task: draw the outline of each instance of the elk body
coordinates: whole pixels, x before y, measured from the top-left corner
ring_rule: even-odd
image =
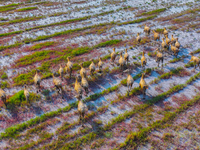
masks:
[[[72,70],[73,64],[70,60],[70,57],[67,57],[68,62],[67,63],[65,67],[66,72],[69,72],[70,78],[71,79]]]
[[[165,36],[168,35],[168,32],[165,27],[163,33]]]
[[[177,58],[179,51],[179,49],[178,48],[174,46],[170,43],[171,49],[175,56]]]
[[[39,90],[40,92],[40,86],[41,78],[38,73],[40,71],[36,70],[36,73],[33,79],[37,89],[37,94],[38,92]]]
[[[130,70],[128,69],[123,72],[127,72],[128,73],[127,80],[128,93],[129,95],[130,89],[131,89],[134,82],[134,80],[130,73]]]
[[[78,99],[78,107],[79,119],[81,122],[83,128],[83,123],[85,114],[87,110],[87,108],[86,104],[84,104],[82,100]]]
[[[63,78],[64,70],[62,66],[60,64],[59,73],[62,80],[63,80]]]
[[[99,57],[98,68],[99,66],[99,72],[101,73],[103,65],[103,63],[101,57]]]
[[[153,30],[154,36],[154,40],[160,40],[160,36],[159,33],[158,33]]]
[[[82,98],[82,93],[83,93],[81,85],[79,81],[78,80],[78,76],[76,76],[75,87],[74,88],[77,94],[78,99],[79,98]]]
[[[138,44],[141,42],[141,38],[138,32],[137,34],[137,36],[136,40]]]
[[[89,60],[92,61],[92,62],[89,67],[90,73],[92,76],[94,73],[95,69],[95,65],[93,59]]]
[[[166,49],[168,47],[165,41],[164,42],[164,38],[162,38],[162,43],[161,44],[163,49]]]
[[[6,94],[4,90],[0,88],[0,97],[3,102],[7,108],[6,98]]]
[[[120,52],[120,57],[119,62],[121,71],[122,70],[124,70],[125,66],[125,61],[122,55],[122,52]]]
[[[158,64],[158,68],[159,66],[160,60],[162,63],[162,67],[163,65],[163,61],[164,59],[162,54],[157,47],[156,51],[158,52],[156,56],[156,61]]]
[[[148,85],[146,83],[144,79],[144,75],[143,73],[139,84],[139,85],[142,90],[143,96],[144,99],[146,94],[146,89],[148,89]]]
[[[53,82],[55,86],[58,91],[57,91],[59,94],[59,90],[62,95],[62,89],[63,91],[62,84],[62,83],[60,79],[54,76],[55,73],[52,74],[53,78]],[[63,96],[62,97],[63,99]]]
[[[86,76],[86,70],[83,66],[83,63],[80,63],[81,69],[80,70],[80,74],[82,78],[83,75]]]
[[[87,95],[89,93],[89,89],[88,91],[89,85],[85,75],[82,76],[81,84],[84,89]]]
[[[29,96],[30,98],[30,92],[28,90],[26,84],[24,87],[24,93],[26,100],[26,101],[30,103]]]
[[[176,40],[173,36],[172,34],[171,36],[171,44],[175,44]]]
[[[166,43],[169,47],[170,41],[170,40],[166,34],[165,36],[166,40]]]
[[[111,61],[113,64],[117,55],[115,51],[115,48],[113,48],[113,52],[111,54]]]
[[[194,53],[189,54],[191,55],[191,60],[189,62],[193,61],[194,63],[194,69],[196,69],[196,66],[197,64],[200,70],[200,59],[197,57],[192,54]]]
[[[178,42],[178,38],[176,38],[175,47],[177,47],[179,50],[180,46],[180,43]]]
[[[150,27],[146,26],[146,25],[145,23],[144,32],[149,35],[150,33]]]
[[[127,53],[127,49],[125,49],[124,59],[128,65],[129,58],[129,54]]]
[[[147,63],[147,61],[144,55],[144,51],[143,50],[141,61],[142,67],[144,67]]]

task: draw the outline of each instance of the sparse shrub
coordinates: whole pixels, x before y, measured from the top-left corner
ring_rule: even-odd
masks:
[[[6,73],[4,72],[1,77],[1,79],[8,79],[8,77]]]
[[[2,81],[1,84],[1,88],[4,89],[5,88],[9,88],[10,86],[8,82],[6,81]]]

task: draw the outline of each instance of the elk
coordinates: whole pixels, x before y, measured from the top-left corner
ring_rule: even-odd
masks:
[[[37,89],[37,94],[39,90],[40,93],[40,86],[41,78],[38,73],[39,71],[40,70],[36,70],[36,73],[33,79]]]
[[[143,72],[139,85],[142,90],[143,96],[143,100],[145,97],[146,93],[146,89],[148,89],[148,85],[146,83],[144,79],[144,74]]]
[[[125,66],[125,61],[122,55],[122,52],[118,53],[120,54],[119,65],[120,63],[120,69],[123,70],[124,70]]]
[[[103,65],[102,59],[103,58],[99,57],[98,68],[99,66],[99,72],[101,73]]]
[[[137,37],[136,40],[138,44],[141,42],[141,36],[140,38],[139,33],[137,33]]]
[[[87,79],[86,80],[86,75],[84,74],[80,77],[82,77],[81,84],[84,89],[86,93],[86,96],[89,92],[88,89],[89,85]]]
[[[200,59],[198,57],[194,56],[193,52],[190,53],[191,57],[191,60],[189,62],[193,61],[194,63],[194,69],[196,69],[196,66],[197,64],[200,70]]]
[[[150,33],[150,27],[146,26],[146,25],[145,23],[144,32],[149,35]]]
[[[155,40],[160,40],[160,36],[159,33],[155,32],[155,30],[153,30],[154,36],[154,40],[157,41]]]
[[[175,44],[176,40],[173,36],[173,33],[171,36],[171,44]]]
[[[170,41],[170,40],[166,34],[165,36],[166,40],[166,43],[169,47]]]
[[[60,65],[59,72],[61,79],[62,81],[63,79],[63,75],[64,71],[62,65]]]
[[[168,32],[165,27],[163,33],[164,35],[168,35]]]
[[[127,73],[126,72],[128,73],[127,80],[128,94],[129,96],[130,89],[131,89],[134,82],[134,80],[130,73],[130,69],[128,69],[123,72]]]
[[[162,53],[161,54],[158,48],[155,50],[158,52],[156,56],[156,61],[158,64],[158,68],[159,66],[160,60],[162,63],[162,67],[163,65],[163,61],[164,59]]]
[[[179,50],[180,46],[180,43],[178,42],[178,38],[176,38],[175,47],[177,47]]]
[[[65,67],[66,72],[69,72],[70,78],[71,79],[72,70],[73,64],[70,60],[70,57],[67,57],[68,62],[67,63]]]
[[[163,49],[167,48],[168,47],[164,40],[164,38],[162,38],[162,44],[161,44]]]
[[[147,63],[147,61],[144,55],[144,51],[143,50],[141,61],[142,67],[144,67]]]
[[[78,64],[81,66],[80,72],[81,78],[84,74],[86,77],[86,70],[83,66],[83,63]]]
[[[170,43],[171,49],[175,56],[177,58],[179,51],[179,49],[178,48],[174,46]]]
[[[28,90],[26,84],[24,87],[24,95],[26,99],[26,101],[30,103],[29,96],[30,98],[30,92]]]
[[[5,104],[6,108],[7,108],[6,95],[6,94],[4,90],[0,88],[0,97],[4,104]]]
[[[94,74],[95,68],[94,60],[93,59],[89,60],[92,61],[92,62],[89,67],[90,73],[92,76]]]
[[[127,53],[127,49],[125,49],[124,59],[128,65],[129,58],[129,54]]]
[[[113,48],[113,52],[111,54],[111,61],[113,64],[117,55],[115,51],[115,48]]]
[[[80,98],[82,98],[82,93],[83,93],[81,85],[79,81],[77,80],[79,79],[77,75],[76,77],[75,86],[74,88],[77,93],[77,97]]]
[[[81,121],[81,126],[84,127],[83,124],[85,114],[87,110],[87,108],[86,104],[84,104],[82,100],[79,100],[81,99],[77,96],[75,96],[78,100],[78,107],[79,119],[80,123]]]
[[[53,82],[56,88],[58,93],[59,93],[60,90],[60,93],[62,96],[63,99],[62,90],[63,92],[62,84],[61,80],[59,78],[55,77],[55,73],[52,73],[53,78]]]

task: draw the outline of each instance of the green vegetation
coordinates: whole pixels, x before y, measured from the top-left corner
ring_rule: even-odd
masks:
[[[33,10],[38,9],[38,7],[27,7],[25,8],[18,9],[15,11],[21,12]]]
[[[169,72],[165,73],[161,75],[157,78],[150,82],[152,83],[149,84],[153,84],[157,83],[162,79],[169,79],[171,76],[176,75],[180,76],[184,76],[185,75],[181,72],[185,70],[185,69],[181,67],[177,67],[176,69],[173,69]]]
[[[11,45],[5,46],[0,46],[0,51],[7,49],[14,48],[16,48],[22,45],[22,43],[20,43],[16,42],[16,43]]]
[[[62,150],[71,149],[75,149],[81,145],[83,144],[81,143],[88,143],[94,139],[97,135],[97,133],[92,132],[87,135],[77,139],[77,140],[73,142],[67,143],[62,147]]]
[[[193,52],[194,54],[199,53],[200,53],[200,48],[194,51]]]
[[[184,67],[189,68],[190,67],[194,67],[194,62],[190,62],[184,65],[186,66]]]
[[[4,72],[1,77],[1,79],[7,79],[8,77],[6,73]]]
[[[177,58],[175,58],[169,61],[171,63],[175,63],[181,60],[181,57]]]
[[[1,27],[3,25],[8,25],[16,23],[24,22],[37,20],[45,17],[41,16],[37,16],[39,17],[31,17],[21,18],[13,20],[7,21],[9,22],[4,22],[0,23]],[[14,34],[19,34],[25,31],[16,31],[14,32],[0,34],[0,37],[4,36],[8,36]]]
[[[52,46],[56,44],[56,42],[52,41],[48,41],[46,42],[40,43],[33,45],[30,49],[31,51],[40,50],[40,49]]]
[[[56,52],[57,51],[49,50],[43,50],[45,51],[34,52],[33,54],[29,55],[27,55],[23,57],[16,61],[16,66],[19,67],[29,65],[33,63],[37,62],[50,58],[50,54],[55,54]]]
[[[160,8],[162,9],[158,9],[151,11],[142,13],[136,16],[148,15],[157,14],[159,14],[161,12],[165,11],[167,9],[165,8]]]
[[[6,81],[2,81],[1,84],[1,88],[4,89],[5,88],[9,88],[10,86],[8,82]]]
[[[122,25],[131,24],[143,22],[147,20],[151,20],[155,18],[156,17],[158,16],[156,15],[152,15],[154,16],[150,16],[145,18],[136,19],[138,20],[131,21],[120,23],[117,25]]]
[[[154,30],[159,33],[163,33],[164,29],[163,29],[157,28],[159,29]]]
[[[17,6],[20,4],[13,3],[5,6],[0,6],[0,10],[5,8]]]
[[[4,12],[16,9],[15,5],[16,6],[20,5],[18,4],[12,3],[14,4],[10,4],[5,6],[0,6],[0,12]]]
[[[4,8],[0,9],[0,12],[5,12],[9,11],[14,10],[17,8],[15,7],[7,7],[9,8]]]
[[[13,108],[21,105],[22,103],[25,104],[27,103],[24,95],[24,91],[22,90],[16,93],[11,97],[7,100],[8,109],[13,109]],[[37,100],[39,100],[41,98],[40,95],[36,95],[35,93],[30,93],[29,101],[31,102]]]
[[[11,36],[9,35],[19,34],[23,32],[21,31],[16,31],[12,32],[4,33],[0,34],[0,37]],[[1,23],[0,22],[0,24],[1,24]]]
[[[8,21],[8,18],[0,18],[0,21]]]
[[[101,43],[93,47],[95,48],[99,48],[109,46],[115,45],[122,41],[123,40],[119,40],[115,39],[117,40],[112,40],[104,42]]]

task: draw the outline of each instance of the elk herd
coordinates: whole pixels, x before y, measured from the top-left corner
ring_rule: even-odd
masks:
[[[84,117],[85,111],[88,110],[86,106],[81,99],[82,99],[83,90],[85,91],[86,95],[89,93],[89,85],[87,79],[86,69],[83,67],[83,63],[80,63],[80,75],[76,76],[75,78],[74,91],[75,89],[77,95],[75,96],[78,100],[78,110],[80,117],[81,121]],[[163,67],[163,61],[164,59],[163,52],[167,52],[173,54],[177,57],[180,49],[180,43],[178,42],[178,38],[175,39],[172,34],[171,37],[171,41],[168,37],[168,32],[165,27],[163,32],[164,38],[162,40],[161,45],[156,50],[157,54],[156,55],[156,61],[158,64],[158,68],[161,61]],[[63,90],[62,83],[64,75],[64,69],[69,74],[69,78],[71,79],[73,68],[73,64],[70,60],[70,56],[69,58],[68,56],[67,61],[65,68],[63,68],[60,64],[60,67],[58,71],[60,75],[60,78],[55,76],[55,73],[52,73],[53,81],[54,85],[57,90],[57,92],[61,94],[63,99],[63,93],[62,95]],[[129,93],[132,86],[134,82],[133,78],[131,75],[131,71],[130,69],[126,69],[130,58],[129,54],[127,53],[127,49],[125,49],[125,53],[123,58],[122,51],[118,53],[120,54],[119,61],[118,61],[120,68],[121,71],[128,74],[127,78],[127,82],[128,92]],[[35,85],[37,90],[36,93],[41,92],[40,88],[41,78],[39,74],[39,70],[36,70],[36,73],[33,79]],[[143,99],[145,95],[148,87],[148,86],[144,79],[145,74],[143,72],[139,85],[143,94]],[[91,63],[89,66],[90,75],[93,76],[95,72],[96,68],[95,64],[93,59],[90,59]],[[113,66],[116,62],[115,61],[118,54],[117,52],[116,54],[115,48],[113,48],[113,52],[109,55],[111,56],[110,62]],[[6,94],[4,90],[0,88],[0,97],[6,106],[7,108],[6,98]],[[141,60],[141,65],[143,69],[147,64],[147,60],[145,56],[145,52],[143,50]],[[192,54],[194,53],[190,53],[191,55],[191,60],[189,60],[195,62],[195,67],[200,64],[200,59],[197,57]],[[100,73],[102,72],[103,64],[104,64],[101,57],[97,58],[99,60],[97,64],[98,68],[98,72]],[[24,87],[24,94],[27,101],[29,101],[30,93],[28,90],[26,84]],[[160,41],[160,33],[159,33],[154,30],[153,31],[153,37],[155,41]],[[151,29],[145,23],[144,31],[149,37],[151,30]],[[140,44],[142,40],[142,38],[138,32],[137,35],[136,40],[138,44]]]

